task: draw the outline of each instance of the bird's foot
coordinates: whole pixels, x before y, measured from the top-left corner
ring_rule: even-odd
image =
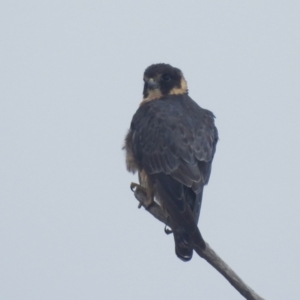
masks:
[[[166,225],[164,229],[165,233],[168,235],[172,233],[173,233],[172,229],[169,229],[167,225]]]
[[[147,192],[145,187],[144,187],[139,184],[132,182],[130,185],[130,189],[134,192],[137,190],[135,189],[139,189],[146,193]]]
[[[132,182],[130,186],[130,188],[134,193],[138,191],[146,194],[147,195],[146,199],[148,200],[143,202],[141,202],[139,203],[138,208],[141,208],[143,205],[146,209],[149,208],[151,206],[154,201],[153,198],[148,195],[147,189],[139,184]]]

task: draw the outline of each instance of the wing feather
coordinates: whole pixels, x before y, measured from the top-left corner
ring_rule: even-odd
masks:
[[[151,101],[142,105],[133,118],[132,124],[134,152],[141,164],[148,174],[153,174],[162,173],[169,174],[175,179],[187,186],[192,187],[195,192],[199,192],[200,186],[208,182],[210,171],[210,167],[215,151],[218,135],[214,123],[214,115],[209,111],[201,108],[190,98],[186,95],[179,95],[159,100]]]
[[[214,115],[209,111],[201,108],[190,98],[186,95],[175,95],[147,102],[140,107],[134,116],[132,121],[129,140],[132,152],[140,169],[145,171],[152,180],[158,201],[164,206],[170,216],[170,220],[174,235],[177,256],[186,261],[191,259],[193,250],[191,241],[198,242],[206,247],[197,225],[202,201],[203,186],[208,183],[211,170],[211,165],[214,155],[218,138],[218,133],[214,123]]]

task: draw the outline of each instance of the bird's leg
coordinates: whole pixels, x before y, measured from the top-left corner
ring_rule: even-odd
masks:
[[[154,196],[152,190],[141,185],[136,183],[132,182],[130,186],[131,190],[134,192],[138,189],[143,191],[147,196],[145,201],[143,203],[139,203],[138,208],[141,208],[143,205],[146,209],[148,208],[153,204],[154,200]]]
[[[154,202],[154,196],[153,189],[152,189],[148,186],[147,190],[146,188],[147,196],[147,203],[145,204],[146,208],[149,208]]]

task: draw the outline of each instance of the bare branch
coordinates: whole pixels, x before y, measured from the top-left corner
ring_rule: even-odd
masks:
[[[202,250],[200,246],[194,245],[194,249],[197,254],[204,259],[226,278],[235,289],[240,292],[242,296],[249,300],[265,300],[257,294],[250,287],[246,285],[238,275],[219,257],[209,245],[207,242],[205,250]],[[147,199],[146,195],[144,191],[140,189],[136,189],[134,192],[134,195],[139,202],[150,214],[163,223],[170,226],[167,222],[167,216],[161,208],[159,204],[155,203],[147,208],[143,203],[147,203]]]

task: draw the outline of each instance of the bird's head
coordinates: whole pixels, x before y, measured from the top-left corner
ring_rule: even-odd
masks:
[[[184,78],[183,74],[180,69],[175,68],[168,64],[159,63],[161,64],[154,64],[150,66],[145,70],[144,75],[144,88],[143,93],[144,101],[148,101],[161,98],[165,96],[170,95],[183,94],[188,92],[187,83]]]

